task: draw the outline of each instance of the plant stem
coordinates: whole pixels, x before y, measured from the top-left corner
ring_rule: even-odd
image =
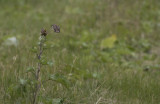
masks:
[[[35,76],[36,77],[36,81],[37,81],[35,85],[35,88],[33,92],[33,100],[32,104],[36,104],[36,101],[39,90],[41,86],[40,76],[41,64],[40,59],[41,61],[41,56],[43,52],[43,44],[45,40],[45,37],[42,36],[41,38],[43,38],[40,40],[39,49],[39,53],[37,55],[38,61],[38,65]],[[42,39],[44,38],[44,40]]]

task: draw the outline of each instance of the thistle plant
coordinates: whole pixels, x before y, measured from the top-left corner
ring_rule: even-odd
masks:
[[[46,82],[50,80],[58,82],[62,84],[66,87],[67,87],[67,82],[65,78],[59,74],[53,74],[49,75],[48,79],[44,81],[41,76],[42,76],[43,73],[40,72],[43,70],[42,67],[44,65],[42,57],[43,53],[45,49],[44,47],[46,44],[45,45],[47,34],[48,36],[47,30],[42,28],[41,31],[41,33],[38,44],[38,47],[35,47],[36,51],[34,52],[36,52],[36,56],[38,60],[37,63],[37,67],[35,68],[32,67],[27,70],[27,72],[32,72],[32,74],[30,74],[34,77],[30,78],[30,80],[29,85],[31,90],[30,93],[32,93],[31,96],[31,104],[37,104],[38,100],[37,102],[39,94],[39,93],[43,84],[43,82]],[[56,25],[52,25],[52,30],[53,28],[54,32],[59,33],[60,31],[60,27]]]
[[[42,29],[41,32],[41,34],[39,44],[39,52],[38,50],[39,54],[38,52],[37,55],[38,63],[37,68],[35,72],[36,83],[35,83],[33,91],[33,97],[32,104],[36,104],[37,95],[41,86],[40,74],[41,68],[41,64],[42,66],[41,61],[41,56],[44,50],[44,48],[43,47],[46,40],[47,33],[46,29]]]

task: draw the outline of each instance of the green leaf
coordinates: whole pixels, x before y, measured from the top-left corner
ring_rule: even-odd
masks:
[[[52,74],[54,75],[50,75],[49,79],[62,84],[63,85],[67,88],[68,88],[68,84],[69,84],[67,79],[62,75],[58,74]]]
[[[31,50],[32,52],[37,53],[37,49],[38,51],[37,47],[32,47]]]
[[[43,58],[43,59],[40,60],[40,63],[43,65],[49,65],[47,63],[48,61],[47,60]]]
[[[28,81],[24,79],[20,79],[19,82],[21,85],[25,86],[27,82]]]
[[[59,98],[55,99],[53,99],[52,102],[52,104],[63,104],[64,100]]]
[[[100,45],[101,49],[109,48],[113,48],[114,47],[114,43],[118,40],[117,39],[116,35],[113,35],[109,37],[104,39],[105,40],[102,40]]]
[[[27,73],[30,72],[34,72],[35,68],[33,67],[28,67],[26,71]]]
[[[40,60],[40,62],[42,65],[46,65],[53,66],[53,61],[47,61],[47,59],[43,58]]]
[[[48,61],[47,64],[48,65],[52,67],[53,65],[53,61]]]

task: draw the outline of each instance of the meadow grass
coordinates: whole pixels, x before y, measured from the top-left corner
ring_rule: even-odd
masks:
[[[41,92],[41,96],[39,96],[39,104],[52,104],[52,99],[59,98],[64,100],[64,104],[159,104],[160,102],[159,95],[160,97],[160,46],[159,42],[160,38],[160,4],[159,0],[89,0],[0,0],[0,78],[0,104],[30,104],[29,97],[20,89],[16,89],[16,85],[18,85],[20,79],[24,79],[31,75],[26,73],[26,69],[30,66],[36,67],[36,55],[30,50],[37,44],[40,34],[41,28],[48,28],[47,44],[49,48],[45,53],[47,60],[52,61],[54,66],[43,66],[42,69],[43,76],[44,80],[49,73],[58,73],[65,76],[65,77],[69,82],[69,90],[60,84],[50,81],[43,86]],[[104,39],[113,35],[113,33],[116,37],[116,41],[111,48],[102,49],[100,45]],[[18,44],[17,46],[9,46],[4,44],[6,40],[11,37],[16,37]],[[60,25],[62,31],[58,34],[55,34],[50,28],[51,24],[56,24]]]

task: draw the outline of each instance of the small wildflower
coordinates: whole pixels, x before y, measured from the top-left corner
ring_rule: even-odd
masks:
[[[42,36],[46,36],[47,34],[47,33],[46,29],[41,28],[43,29],[41,29],[41,34]]]
[[[54,24],[51,26],[54,30],[54,32],[59,33],[60,33],[60,27],[58,25]]]

